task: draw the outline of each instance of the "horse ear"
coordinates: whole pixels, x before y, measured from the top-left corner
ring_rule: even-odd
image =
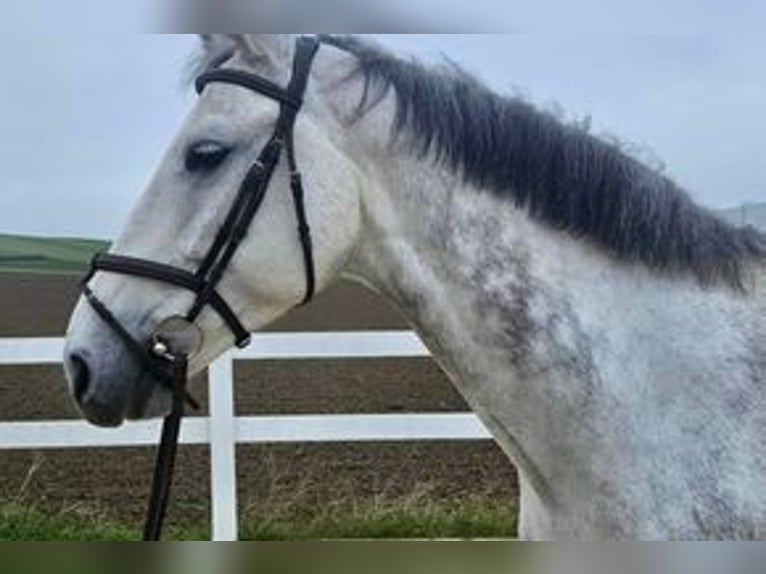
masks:
[[[281,34],[238,34],[230,36],[238,49],[244,56],[248,60],[261,63],[266,62],[272,64],[280,64],[286,58],[288,43],[285,35]]]
[[[230,50],[235,46],[232,46],[232,40],[229,35],[221,34],[198,34],[199,41],[205,54],[214,55],[226,50]]]
[[[212,51],[219,41],[219,34],[198,34],[198,37],[203,48],[207,51]]]

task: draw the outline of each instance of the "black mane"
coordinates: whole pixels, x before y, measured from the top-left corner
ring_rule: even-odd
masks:
[[[528,210],[531,216],[551,227],[594,242],[622,260],[644,264],[650,268],[666,272],[691,273],[705,286],[721,281],[742,289],[744,264],[766,256],[766,236],[751,228],[736,228],[696,204],[687,193],[668,178],[624,153],[619,147],[592,136],[584,128],[566,124],[551,114],[543,112],[519,98],[501,97],[455,66],[431,69],[416,62],[402,60],[365,41],[349,36],[325,36],[322,40],[356,56],[359,63],[357,74],[362,76],[366,86],[359,113],[369,111],[393,90],[397,104],[393,135],[405,135],[422,156],[432,155],[462,175],[467,182],[501,196]]]

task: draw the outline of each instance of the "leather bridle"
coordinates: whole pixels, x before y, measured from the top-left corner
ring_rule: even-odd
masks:
[[[291,78],[287,87],[283,88],[266,79],[248,72],[234,69],[216,69],[203,74],[196,81],[197,92],[201,94],[210,83],[229,84],[250,90],[276,101],[280,108],[273,134],[247,173],[231,208],[200,267],[194,272],[152,261],[113,254],[99,254],[93,260],[90,272],[83,283],[84,296],[96,313],[127,347],[145,371],[172,390],[173,397],[172,413],[165,419],[162,440],[158,453],[152,495],[143,540],[156,540],[160,538],[168,501],[179,432],[185,402],[197,406],[185,390],[188,360],[201,344],[201,333],[194,323],[207,306],[217,313],[233,334],[236,345],[241,348],[250,344],[250,333],[217,289],[248,232],[252,222],[259,210],[283,155],[287,162],[306,279],[306,289],[302,304],[311,301],[315,290],[315,270],[311,235],[306,215],[302,177],[298,170],[294,142],[294,127],[306,91],[313,62],[321,43],[318,37],[304,36],[297,39]],[[185,316],[169,318],[169,322],[161,324],[147,341],[138,341],[90,288],[89,281],[99,272],[115,273],[169,284],[195,294],[193,305]],[[195,330],[200,333],[198,342],[190,346],[177,342]],[[187,331],[179,336],[178,330]]]

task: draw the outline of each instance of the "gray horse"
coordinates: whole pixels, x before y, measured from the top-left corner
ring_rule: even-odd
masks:
[[[530,539],[725,539],[766,538],[766,238],[754,230],[730,227],[694,203],[679,186],[610,145],[517,99],[502,98],[459,70],[423,68],[354,38],[324,37],[296,129],[296,148],[305,178],[308,217],[313,230],[318,290],[345,276],[366,284],[399,306],[470,405],[519,470],[521,482],[520,536]],[[118,253],[194,270],[209,247],[248,168],[272,131],[278,105],[237,86],[216,85],[207,88],[112,250]],[[285,166],[277,174],[247,239],[222,282],[221,291],[250,330],[262,328],[302,301],[305,280]],[[170,399],[86,304],[80,303],[72,318],[67,345],[67,370],[86,418],[103,425],[165,413]],[[137,339],[145,338],[160,321],[190,307],[191,295],[166,284],[100,273],[92,287]],[[202,65],[245,69],[282,84],[289,78],[295,39],[286,35],[206,35]],[[231,334],[215,313],[205,312],[198,321],[206,343],[191,365],[197,372],[232,345]]]

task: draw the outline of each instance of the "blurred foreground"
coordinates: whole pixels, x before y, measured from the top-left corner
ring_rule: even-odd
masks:
[[[211,546],[197,543],[177,544],[138,550],[130,547],[114,545],[47,546],[45,554],[26,544],[10,547],[2,560],[3,571],[18,574],[54,571],[60,574],[100,574],[106,571],[116,574],[134,572],[172,574],[237,574],[244,573],[271,574],[391,574],[501,574],[519,573],[562,574],[745,574],[761,572],[764,552],[760,546],[732,544],[584,545],[551,545],[511,543],[487,543],[476,545],[461,543],[440,543],[436,546],[423,543],[303,543]]]

